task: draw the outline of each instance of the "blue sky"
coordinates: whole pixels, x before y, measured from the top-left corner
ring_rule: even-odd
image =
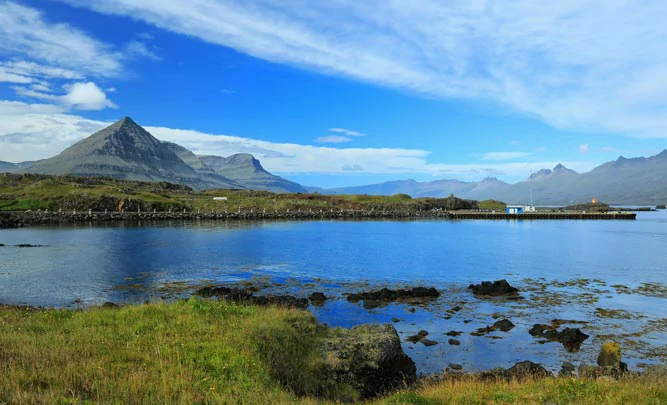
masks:
[[[522,180],[534,171],[561,163],[581,172],[614,158],[653,155],[667,146],[667,41],[657,40],[667,37],[665,2],[648,1],[640,8],[623,1],[589,2],[448,2],[422,1],[396,2],[304,1],[124,0],[0,1],[0,160],[17,162],[48,157],[122,116],[130,116],[160,139],[176,142],[202,154],[254,153],[268,170],[307,185],[330,187],[411,178],[424,181],[446,178],[469,180],[496,177],[511,182]]]

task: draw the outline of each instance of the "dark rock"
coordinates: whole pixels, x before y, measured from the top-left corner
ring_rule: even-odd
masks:
[[[21,248],[28,248],[41,247],[44,245],[37,245],[29,244],[21,243],[23,244],[19,244],[15,245],[16,247]]]
[[[231,288],[222,286],[220,287],[205,287],[195,292],[202,297],[216,297],[227,300],[240,303],[263,306],[272,305],[284,307],[306,309],[308,306],[308,299],[304,298],[300,299],[289,295],[265,296],[255,296],[252,288]]]
[[[495,330],[499,330],[503,332],[507,332],[514,328],[515,326],[512,322],[506,319],[505,319],[495,322],[492,326]]]
[[[667,209],[667,206],[663,204],[658,204],[657,206],[656,204],[656,209]]]
[[[514,296],[518,295],[519,290],[509,284],[506,280],[502,279],[503,280],[497,280],[493,282],[485,281],[477,285],[471,284],[468,288],[472,290],[475,295],[484,296]]]
[[[457,305],[448,310],[447,312],[451,314],[458,312],[462,310],[462,307],[461,307]]]
[[[467,319],[463,321],[465,325],[466,324],[467,324],[471,322],[471,320]]]
[[[310,297],[311,302],[316,303],[320,303],[320,304],[324,303],[327,299],[327,298],[324,293],[320,292],[314,292],[310,295],[309,299]]]
[[[579,328],[567,328],[560,332],[558,337],[558,341],[563,344],[566,349],[571,352],[578,352],[582,344],[589,336],[581,331]]]
[[[479,374],[479,378],[483,380],[489,380],[494,381],[503,380],[507,381],[510,380],[510,375],[509,377],[508,371],[501,367],[496,368],[484,371]]]
[[[414,313],[416,312],[416,309],[413,307],[412,306],[409,310],[409,312]]]
[[[447,336],[451,336],[454,337],[459,336],[464,332],[458,331],[450,331],[446,333]]]
[[[361,299],[361,297],[357,294],[350,294],[347,296],[347,300],[352,303],[356,303],[360,301]]]
[[[579,351],[581,345],[589,336],[581,331],[579,328],[566,328],[562,331],[559,332],[556,327],[542,324],[536,324],[528,331],[532,336],[546,339],[548,341],[556,341],[561,343],[568,351],[573,352]]]
[[[461,344],[460,341],[459,341],[455,339],[449,339],[448,342],[450,345],[457,345],[457,346]]]
[[[516,326],[512,322],[506,319],[502,320],[497,321],[492,325],[477,329],[477,331],[471,333],[471,335],[476,336],[482,336],[495,331],[499,330],[503,332],[507,332]]]
[[[536,380],[546,378],[551,376],[551,373],[539,364],[528,361],[523,361],[516,364],[507,370],[509,377],[516,380],[532,379]]]
[[[5,244],[1,244],[0,242],[0,247],[5,247]]]
[[[407,338],[406,341],[413,343],[416,343],[424,339],[424,336],[423,336],[416,334],[417,335],[412,335]]]
[[[576,371],[576,366],[568,362],[564,362],[558,375],[561,377],[570,378],[574,378],[577,376]]]
[[[463,369],[462,365],[454,363],[451,363],[447,366],[452,370],[459,371]]]
[[[414,287],[410,289],[402,289],[394,290],[386,288],[369,292],[355,293],[348,295],[347,299],[351,302],[357,302],[361,300],[372,302],[373,307],[381,305],[390,302],[400,300],[405,300],[416,299],[414,300],[434,299],[440,296],[439,292],[434,287]]]
[[[397,323],[401,321],[401,319],[393,317],[391,320],[393,321],[391,322]]]
[[[420,340],[421,343],[428,347],[433,346],[438,344],[438,342],[429,339],[423,338],[425,339]]]
[[[119,305],[112,302],[105,302],[101,307],[101,308],[108,309],[113,309],[121,307]]]
[[[402,350],[399,336],[392,325],[361,325],[348,330],[340,328],[333,329],[324,342],[326,364],[323,373],[326,377],[336,382],[349,384],[361,394],[362,398],[370,398],[402,388],[416,380],[416,364]]]
[[[420,330],[417,334],[424,337],[429,335],[429,332],[425,330]]]

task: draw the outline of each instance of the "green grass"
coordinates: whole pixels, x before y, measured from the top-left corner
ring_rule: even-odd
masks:
[[[128,306],[118,309],[98,308],[82,311],[21,309],[0,307],[0,404],[148,403],[257,404],[315,404],[355,397],[349,387],[335,384],[325,379],[321,370],[323,359],[318,342],[327,332],[309,312],[269,307],[243,306],[231,303],[192,298],[186,301]],[[420,388],[405,390],[371,402],[379,404],[572,404],[667,404],[667,385],[664,379],[635,378],[621,381],[558,379],[522,382],[496,382],[464,377],[458,380],[426,384]]]
[[[493,210],[505,210],[506,206],[505,202],[494,200],[485,200],[479,202],[479,207],[480,209]]]
[[[277,194],[265,191],[233,190],[210,190],[198,192],[187,187],[164,183],[152,183],[95,177],[0,174],[0,211],[52,210],[103,211],[117,211],[122,201],[126,211],[149,211],[186,210],[190,212],[248,212],[252,210],[256,212],[316,211],[324,210],[424,211],[434,209],[450,209],[475,208],[477,203],[452,197],[439,199],[433,198],[422,198],[414,199],[404,194],[389,196],[351,195],[331,195],[291,193]],[[214,201],[212,197],[226,197],[227,201]]]

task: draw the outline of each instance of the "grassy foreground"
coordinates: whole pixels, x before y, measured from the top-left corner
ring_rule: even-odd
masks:
[[[187,301],[130,306],[117,309],[94,309],[79,311],[0,308],[0,404],[43,403],[188,403],[308,404],[337,399],[354,397],[349,388],[324,381],[318,371],[322,358],[316,343],[325,331],[308,312],[276,308],[262,308],[194,298]],[[400,392],[375,401],[382,404],[487,404],[523,403],[594,404],[621,403],[667,404],[667,390],[665,381],[637,378],[620,382],[555,379],[524,383],[484,382],[470,378],[429,384],[414,390]]]

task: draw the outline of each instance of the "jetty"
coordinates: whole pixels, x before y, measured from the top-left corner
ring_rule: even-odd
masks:
[[[519,213],[493,212],[475,211],[450,211],[451,219],[478,219],[501,220],[636,220],[636,213],[623,211],[597,212],[575,211],[539,211]]]

